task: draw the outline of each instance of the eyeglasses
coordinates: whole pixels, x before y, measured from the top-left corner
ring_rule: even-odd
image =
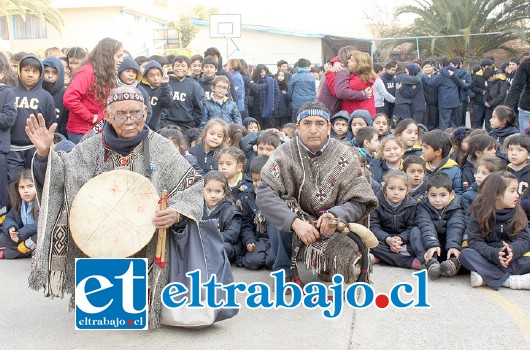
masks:
[[[120,115],[112,116],[113,119],[116,123],[121,124],[125,123],[128,119],[130,119],[135,122],[139,122],[139,121],[143,120],[144,116],[143,113],[133,113],[135,114],[125,115]]]

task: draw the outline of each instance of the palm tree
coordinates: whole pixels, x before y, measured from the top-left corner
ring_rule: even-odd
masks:
[[[428,36],[418,39],[420,51],[428,55],[453,57],[458,56],[463,57],[465,61],[479,58],[487,52],[496,49],[502,49],[513,52],[505,43],[525,36],[525,22],[530,18],[530,7],[527,0],[414,0],[415,5],[403,6],[397,9],[396,15],[411,14],[418,16],[410,27],[404,29],[400,34],[407,37]],[[406,40],[396,41],[395,46],[406,41],[416,44],[416,40]],[[490,33],[492,34],[477,35],[483,33]],[[444,37],[451,35],[456,37]]]
[[[25,21],[28,16],[36,17],[48,23],[54,27],[59,31],[61,31],[64,23],[59,11],[52,7],[50,0],[0,0],[0,18],[6,17],[10,45],[12,48],[14,39],[12,33],[13,17],[20,16]]]

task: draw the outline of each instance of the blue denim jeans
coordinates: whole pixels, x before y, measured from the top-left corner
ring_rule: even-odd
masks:
[[[519,129],[521,133],[524,133],[524,129],[529,126],[529,121],[530,111],[523,110],[520,108],[519,107],[518,121],[519,125]]]

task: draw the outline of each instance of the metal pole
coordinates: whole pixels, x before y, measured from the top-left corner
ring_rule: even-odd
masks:
[[[420,56],[419,45],[419,40],[417,36],[416,38],[417,53],[417,57],[419,60]]]

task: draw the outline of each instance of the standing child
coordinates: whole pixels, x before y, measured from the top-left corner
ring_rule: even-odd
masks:
[[[142,81],[143,76],[140,68],[138,64],[129,56],[125,56],[119,67],[117,71],[116,78],[116,86],[130,86],[138,88],[141,92],[144,98],[144,105],[147,107],[148,111],[146,119],[146,123],[149,124],[152,116],[152,108],[150,102],[150,97],[146,90],[140,85],[139,85]]]
[[[228,124],[224,121],[220,119],[211,119],[206,125],[203,131],[203,135],[201,143],[199,143],[192,147],[188,150],[192,155],[196,157],[199,165],[203,170],[204,174],[206,174],[211,170],[218,170],[218,160],[217,153],[224,145],[228,138],[229,128]]]
[[[484,156],[496,156],[496,149],[497,143],[491,136],[484,134],[469,137],[468,152],[462,159],[461,169],[462,173],[462,187],[465,192],[468,188],[475,180],[474,174],[476,169],[477,162]]]
[[[343,110],[338,112],[330,119],[332,126],[331,132],[331,136],[339,140],[351,140],[352,138],[351,132],[347,129],[349,129],[350,114],[346,111]]]
[[[492,136],[499,144],[503,145],[506,138],[511,135],[519,133],[519,129],[515,127],[516,121],[516,116],[514,110],[507,106],[503,105],[499,105],[494,109],[490,120],[491,128],[492,128],[488,135]]]
[[[206,56],[202,63],[202,73],[198,81],[201,87],[203,88],[205,97],[207,99],[211,99],[213,95],[212,86],[213,81],[216,77],[216,73],[218,69],[218,62],[214,56]],[[224,92],[227,93],[228,91]]]
[[[7,157],[10,150],[11,140],[10,130],[15,123],[17,112],[15,106],[15,94],[11,88],[6,84],[7,82],[13,74],[7,60],[2,55],[0,58],[0,169],[4,169],[0,173],[0,223],[2,222],[6,214],[8,206],[8,190]]]
[[[36,200],[36,192],[33,181],[31,170],[27,169],[19,174],[15,183],[12,184],[9,193],[12,207],[10,211],[7,215],[2,225],[3,230],[0,236],[0,259],[12,259],[29,257],[31,253],[36,247],[37,239],[38,204]]]
[[[382,185],[383,185],[383,178],[390,170],[401,170],[402,166],[402,157],[404,152],[404,148],[400,140],[391,134],[383,139],[379,148],[378,159],[374,160],[371,165],[371,169],[374,180]]]
[[[218,219],[218,227],[224,242],[224,249],[230,261],[234,263],[238,254],[241,250],[240,245],[241,213],[235,204],[231,199],[231,193],[230,188],[226,179],[219,171],[212,171],[204,176],[204,195],[205,205],[204,209],[203,220]]]
[[[242,226],[241,230],[243,245],[246,251],[243,257],[242,262],[243,266],[252,270],[256,270],[264,267],[271,270],[275,259],[275,255],[272,250],[267,228],[268,225],[266,219],[256,205],[256,199],[255,195],[257,191],[257,187],[261,177],[261,170],[268,160],[268,156],[262,155],[255,158],[251,163],[250,168],[254,191],[245,193],[241,200],[242,212],[252,213],[252,216],[243,216]]]
[[[278,107],[274,114],[273,121],[273,126],[279,129],[291,120],[291,103],[287,95],[289,83],[289,75],[284,72],[285,71],[280,70],[274,77],[277,81],[280,93],[279,98],[279,102]]]
[[[400,139],[405,147],[404,158],[411,155],[422,156],[422,151],[421,145],[422,144],[418,143],[419,137],[419,128],[417,122],[411,118],[407,118],[398,122],[394,134],[396,137]]]
[[[236,103],[231,99],[227,97],[230,86],[230,80],[225,76],[217,76],[213,79],[212,86],[213,91],[210,98],[207,98],[203,106],[201,128],[210,120],[216,118],[224,120],[228,123],[232,123],[242,125],[241,116]]]
[[[148,93],[150,104],[152,111],[151,119],[148,123],[148,127],[155,131],[159,131],[161,127],[161,117],[166,108],[170,107],[172,103],[172,90],[169,84],[169,76],[164,71],[161,65],[153,60],[148,62],[145,66],[141,84],[139,85]]]
[[[382,190],[376,195],[379,203],[376,209],[370,214],[370,229],[377,237],[379,241],[379,245],[371,250],[374,256],[380,261],[388,265],[416,269],[420,269],[421,264],[410,244],[412,235],[420,236],[420,232],[415,225],[415,221],[416,201],[409,197],[410,185],[406,174],[401,171],[391,171],[385,176]]]
[[[454,160],[450,159],[450,153],[452,146],[450,138],[440,130],[436,129],[425,133],[422,140],[422,150],[423,158],[426,163],[427,175],[430,176],[440,171],[447,174],[451,179],[453,183],[453,189],[459,199],[462,194],[463,190],[462,188],[461,170],[457,163]]]
[[[378,113],[374,116],[373,121],[373,127],[377,129],[379,137],[379,141],[380,140],[382,139],[390,134],[388,117],[383,113]]]
[[[27,119],[33,113],[36,117],[38,113],[42,113],[48,129],[56,119],[55,106],[53,98],[47,91],[42,88],[44,67],[41,61],[34,55],[28,55],[21,60],[18,67],[19,77],[18,85],[13,90],[15,96],[17,115],[15,122],[10,131],[11,139],[11,146],[7,158],[8,182],[14,182],[21,171],[30,168],[35,148],[25,131]]]
[[[528,221],[526,215],[519,202],[518,181],[513,174],[506,172],[496,172],[489,175],[483,184],[480,193],[470,209],[470,217],[466,231],[469,237],[469,247],[461,252],[460,259],[463,266],[471,271],[471,287],[487,285],[497,291],[502,286],[514,289],[530,289],[530,256],[527,255],[530,250],[530,236],[528,230]]]
[[[190,70],[191,74],[190,75],[194,80],[199,81],[200,78],[202,73],[202,64],[204,59],[203,56],[199,55],[193,55],[190,60],[191,65],[190,66]]]
[[[431,279],[437,279],[443,274],[444,276],[451,277],[457,274],[461,266],[459,259],[465,227],[464,215],[461,209],[459,201],[452,188],[452,182],[448,175],[443,173],[436,173],[428,179],[426,187],[427,191],[427,196],[420,201],[416,211],[416,224],[421,233],[421,244],[425,253],[423,257],[427,266],[428,274]]]
[[[407,174],[411,187],[410,196],[418,202],[421,201],[424,196],[426,189],[426,185],[424,180],[426,173],[426,167],[425,162],[420,156],[412,155],[405,158],[403,164],[403,171]]]
[[[58,123],[57,132],[66,137],[67,137],[67,133],[66,126],[68,121],[69,113],[68,109],[65,108],[63,102],[63,97],[66,90],[64,83],[64,66],[60,60],[54,56],[50,56],[43,60],[44,70],[44,80],[42,84],[43,88],[51,94],[54,100],[56,116],[55,122]]]

